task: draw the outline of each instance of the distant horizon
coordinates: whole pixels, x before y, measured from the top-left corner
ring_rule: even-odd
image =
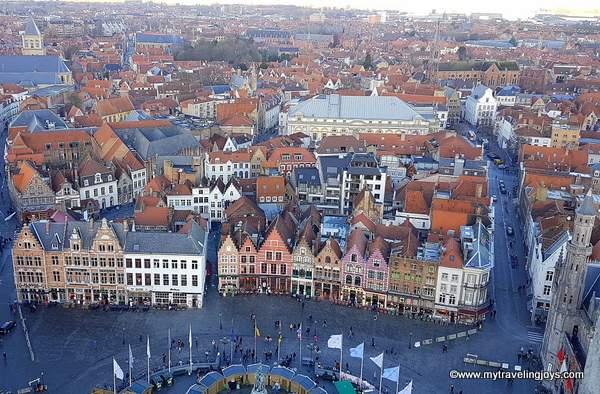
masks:
[[[323,7],[323,1],[315,0],[155,0],[154,3],[170,5],[226,5],[263,6],[292,5],[317,9],[322,8],[346,8],[371,11],[397,11],[420,15],[427,15],[434,10],[438,13],[498,13],[509,19],[526,19],[540,13],[544,13],[577,17],[600,17],[600,7],[592,7],[590,0],[571,0],[567,9],[565,3],[559,0],[536,0],[525,2],[518,0],[506,0],[501,3],[484,3],[472,0],[456,0],[450,4],[445,0],[429,0],[416,3],[401,3],[390,0],[331,0]],[[66,2],[95,3],[123,3],[129,0],[58,0]],[[146,3],[151,0],[141,0]]]

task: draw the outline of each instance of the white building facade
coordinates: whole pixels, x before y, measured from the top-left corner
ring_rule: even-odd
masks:
[[[125,269],[125,279],[128,292],[129,304],[139,304],[163,306],[175,305],[191,308],[202,308],[203,302],[206,267],[206,248],[209,232],[193,221],[187,234],[181,233],[161,233],[128,231],[124,253]]]
[[[495,123],[497,107],[497,101],[493,94],[492,90],[483,85],[478,85],[467,99],[465,103],[465,110],[464,117],[467,122],[474,126],[480,127],[493,127]]]

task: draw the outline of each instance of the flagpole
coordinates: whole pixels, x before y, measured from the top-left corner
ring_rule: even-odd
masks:
[[[132,359],[131,355],[132,355],[131,349],[131,345],[129,343],[129,386],[133,385],[132,384]]]
[[[381,394],[382,390],[382,385],[383,373],[384,357],[382,352],[382,360],[380,370],[380,375],[379,390],[379,394]]]
[[[302,338],[303,334],[302,327],[302,323],[300,323],[299,332],[299,342],[300,346],[299,347],[299,365],[301,368],[302,364]]]
[[[364,346],[363,349],[361,360],[360,373],[360,379],[359,377],[360,384],[359,389],[362,390],[363,376],[364,357]]]
[[[190,376],[191,374],[193,369],[192,364],[192,339],[191,328],[191,324],[190,322],[189,329],[189,353],[190,371]]]
[[[396,392],[393,394],[398,394],[399,390],[399,384],[400,378],[399,380],[400,374],[400,363],[398,366],[398,372],[396,384]]]
[[[168,371],[171,372],[171,340],[170,327],[168,330]]]
[[[232,318],[231,332],[230,341],[230,364],[233,364],[233,352],[232,343],[234,339],[234,334],[233,336],[234,330],[233,332],[234,323],[234,319]]]
[[[149,385],[150,383],[150,366],[149,361],[150,363],[149,343],[149,335],[147,338],[147,380]]]
[[[277,355],[277,360],[279,363],[280,359],[280,354],[281,340],[281,332],[280,330],[278,337]]]
[[[254,354],[255,356],[253,361],[256,362],[257,359],[258,361],[257,348],[257,329],[256,316],[254,319]]]
[[[343,332],[341,335],[340,348],[340,375],[339,380],[341,380],[342,374],[342,370],[343,366],[342,362],[343,352]]]
[[[115,361],[113,356],[113,388],[114,394],[117,394],[116,387],[116,377],[114,363]]]

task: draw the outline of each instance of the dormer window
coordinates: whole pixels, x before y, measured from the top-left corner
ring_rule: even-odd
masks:
[[[86,178],[83,183],[84,183],[84,186],[89,186],[89,182]]]
[[[102,182],[101,173],[100,175],[99,173],[95,175],[95,183],[100,183]]]
[[[112,181],[112,175],[108,175],[108,181]]]

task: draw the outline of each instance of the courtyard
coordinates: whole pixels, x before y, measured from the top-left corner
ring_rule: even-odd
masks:
[[[220,297],[211,291],[202,310],[177,311],[113,312],[41,307],[34,313],[23,310],[28,329],[33,360],[21,327],[4,338],[2,346],[8,357],[0,366],[3,388],[14,390],[25,386],[29,380],[42,376],[51,393],[85,393],[95,386],[104,386],[112,384],[112,356],[127,371],[128,344],[131,344],[134,360],[132,377],[141,378],[146,374],[146,336],[150,337],[151,369],[160,369],[168,349],[168,330],[171,329],[171,339],[184,342],[183,350],[174,349],[171,353],[172,365],[189,362],[189,351],[187,347],[188,327],[192,324],[193,360],[202,362],[219,357],[223,366],[233,353],[232,363],[241,362],[240,353],[235,352],[228,339],[232,335],[241,337],[241,350],[254,349],[254,335],[251,314],[255,314],[261,337],[257,339],[257,361],[265,361],[265,353],[276,351],[276,340],[279,330],[274,322],[281,320],[283,338],[280,353],[281,358],[296,353],[297,357],[290,366],[309,376],[314,376],[310,367],[300,365],[300,344],[295,331],[288,325],[302,323],[304,335],[302,357],[318,357],[322,365],[332,365],[339,360],[339,350],[326,348],[329,335],[344,333],[344,350],[343,367],[355,375],[359,375],[360,359],[349,357],[348,349],[365,341],[364,378],[378,385],[378,368],[368,359],[385,351],[384,364],[386,368],[400,365],[400,386],[413,379],[415,393],[448,393],[450,385],[466,393],[530,393],[535,384],[527,381],[451,381],[448,374],[451,369],[465,370],[463,359],[467,353],[476,354],[483,359],[516,363],[516,353],[523,344],[514,339],[501,337],[506,332],[499,329],[493,320],[484,324],[481,332],[447,342],[448,352],[442,352],[442,345],[435,343],[414,348],[414,342],[455,333],[472,327],[457,325],[443,325],[395,316],[375,315],[371,312],[315,301],[301,303],[290,297],[262,296],[238,297]],[[308,351],[308,339],[319,347],[319,354]],[[384,380],[384,386],[392,392],[395,387],[395,383]],[[354,335],[350,337],[350,326]]]

